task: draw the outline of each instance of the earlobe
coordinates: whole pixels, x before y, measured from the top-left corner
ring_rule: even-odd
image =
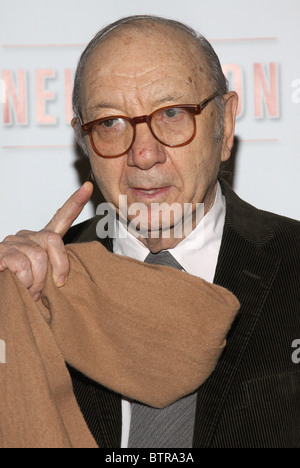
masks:
[[[234,140],[234,135],[236,116],[238,104],[238,96],[236,92],[233,91],[228,93],[224,96],[225,104],[224,116],[223,125],[223,139],[221,160],[222,162],[227,161],[230,157],[233,144]]]

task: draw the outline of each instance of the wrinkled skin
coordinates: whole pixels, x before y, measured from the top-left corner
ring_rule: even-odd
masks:
[[[164,26],[151,25],[145,31],[136,31],[127,27],[111,34],[93,51],[86,64],[82,92],[83,121],[87,122],[103,116],[123,114],[132,117],[147,114],[160,107],[175,104],[198,104],[214,92],[205,59],[192,42],[183,34]],[[92,150],[88,135],[86,139],[92,168],[96,180],[107,202],[112,203],[119,214],[119,195],[126,195],[128,204],[142,203],[147,207],[142,215],[144,225],[150,225],[150,203],[191,203],[194,208],[197,203],[204,203],[205,213],[212,207],[216,191],[217,176],[220,162],[228,159],[232,148],[237,99],[236,93],[231,92],[224,96],[225,108],[222,139],[217,141],[216,136],[219,123],[218,110],[213,100],[197,118],[197,133],[191,144],[178,148],[165,147],[155,139],[146,124],[137,125],[135,142],[127,154],[119,158],[101,158]],[[64,205],[44,229],[39,232],[23,231],[7,238],[0,244],[0,271],[8,269],[14,273],[29,290],[33,297],[38,300],[43,287],[49,260],[52,267],[54,280],[59,287],[68,280],[69,264],[62,238],[90,198],[93,190],[91,183],[86,183]],[[171,229],[169,238],[164,238],[162,233],[167,226],[159,224],[158,236],[139,239],[154,252],[173,247],[182,239],[174,238],[172,228],[180,221],[175,214],[171,221]],[[75,118],[73,126],[79,125]],[[133,216],[128,215],[128,223]]]

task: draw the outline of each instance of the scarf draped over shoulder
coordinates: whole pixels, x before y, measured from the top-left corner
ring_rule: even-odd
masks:
[[[226,343],[226,335],[239,308],[239,303],[233,294],[225,289],[169,267],[148,265],[135,260],[110,253],[98,242],[67,246],[71,268],[68,283],[62,288],[57,288],[52,279],[51,267],[48,268],[46,284],[40,301],[35,303],[26,289],[8,270],[0,274],[0,338],[2,346],[2,358],[0,362],[0,448],[97,448],[96,444],[84,420],[73,392],[71,380],[65,362],[90,378],[119,394],[155,407],[163,407],[196,390],[212,373]]]

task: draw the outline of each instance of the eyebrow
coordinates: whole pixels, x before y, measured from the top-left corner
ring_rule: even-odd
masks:
[[[172,103],[170,102],[178,103],[179,100],[183,98],[183,95],[173,96],[175,95],[163,95],[163,96],[154,100],[153,103],[155,105],[163,104],[168,102]]]
[[[183,95],[164,95],[160,97],[153,100],[152,103],[153,107],[154,107],[167,103],[178,103],[179,100],[183,98]],[[107,109],[111,108],[116,109],[116,104],[108,101],[102,101],[97,104],[87,109],[87,113],[92,113],[103,109]]]
[[[88,108],[87,111],[90,112],[96,111],[107,108],[116,108],[114,104],[110,102],[104,101],[103,101],[93,106]]]

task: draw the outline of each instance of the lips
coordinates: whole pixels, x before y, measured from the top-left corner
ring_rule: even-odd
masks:
[[[146,193],[151,195],[151,194],[155,193],[160,189],[155,188],[153,189],[137,189],[140,190]]]
[[[166,187],[159,187],[147,188],[139,187],[135,187],[134,190],[136,190],[143,191],[148,193],[152,192],[153,193],[158,190],[160,190]]]
[[[148,198],[150,197],[154,198],[158,196],[164,195],[169,191],[171,187],[169,186],[166,186],[162,187],[153,187],[149,188],[141,187],[135,187],[131,188],[132,191],[136,197]]]

